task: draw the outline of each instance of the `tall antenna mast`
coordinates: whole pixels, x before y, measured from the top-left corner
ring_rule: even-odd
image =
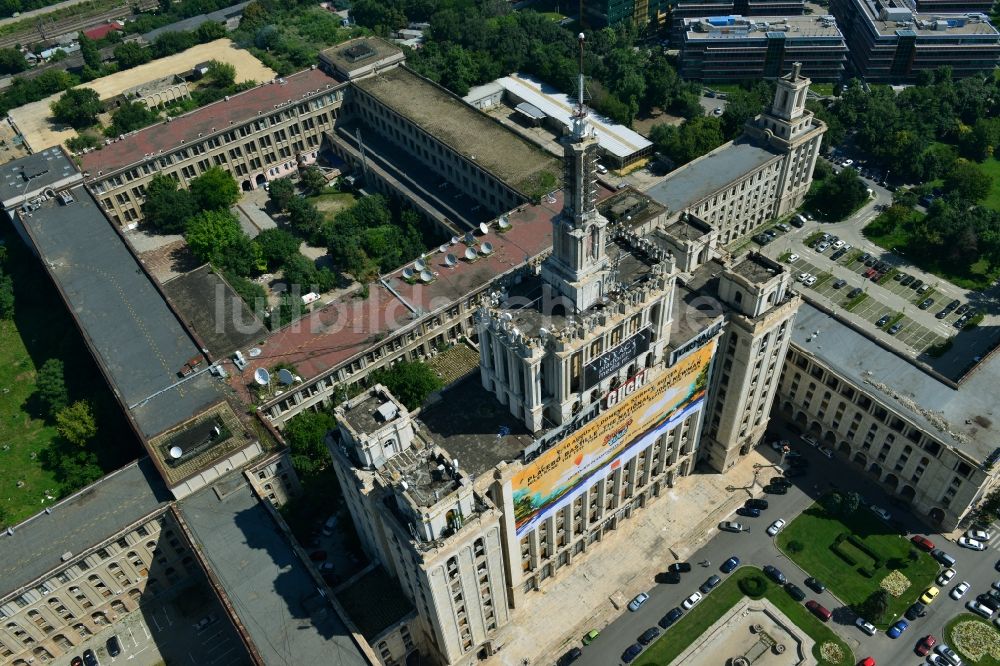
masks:
[[[584,70],[584,56],[585,36],[582,32],[578,34],[579,56],[578,91],[578,103],[572,120],[573,132],[573,138],[580,141],[589,135],[587,124],[587,113],[584,102],[585,87]]]

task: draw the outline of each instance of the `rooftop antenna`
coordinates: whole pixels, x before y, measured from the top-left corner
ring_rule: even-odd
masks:
[[[585,36],[582,32],[578,34],[579,56],[578,89],[578,93],[577,106],[572,118],[573,134],[574,139],[580,140],[587,136],[587,114],[584,102],[584,56]]]
[[[294,383],[294,377],[290,371],[282,367],[277,373],[278,379],[281,384],[286,386],[290,385]]]
[[[263,386],[267,386],[270,381],[270,373],[264,368],[258,368],[254,373],[254,380],[258,385]]]
[[[183,455],[183,451],[181,447],[177,446],[170,447],[169,453],[170,457],[175,460],[180,459]]]

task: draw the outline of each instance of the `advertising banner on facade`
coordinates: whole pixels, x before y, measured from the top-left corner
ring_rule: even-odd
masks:
[[[584,379],[585,388],[588,389],[616,373],[649,349],[651,336],[651,329],[644,328],[619,345],[608,351],[585,366]]]
[[[573,498],[578,492],[591,484],[595,476],[602,477],[620,466],[676,424],[701,408],[707,387],[709,367],[715,348],[715,340],[681,360],[678,364],[650,379],[648,370],[641,371],[634,377],[602,398],[603,412],[564,440],[541,454],[511,479],[517,536],[521,536]]]

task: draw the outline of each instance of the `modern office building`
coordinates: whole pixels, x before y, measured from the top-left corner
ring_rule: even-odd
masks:
[[[942,66],[950,67],[955,78],[961,78],[984,72],[992,72],[1000,60],[1000,35],[984,13],[941,14],[936,8],[932,13],[916,12],[903,0],[832,0],[830,7],[846,40],[853,74],[873,83],[916,83],[921,72],[930,72]]]
[[[651,23],[658,24],[666,17],[667,0],[585,0],[583,4],[583,17],[585,24],[588,28],[596,29],[629,25],[642,29]]]
[[[841,78],[847,55],[847,48],[833,16],[804,16],[751,18],[735,15],[684,20],[685,31],[680,48],[680,71],[685,79],[713,82],[733,82],[777,78],[789,72],[794,62],[801,62],[801,74],[815,81],[836,81]]]
[[[684,23],[688,19],[698,19],[708,17],[722,17],[736,15],[747,17],[788,17],[802,15],[805,9],[804,0],[673,0],[670,4],[671,47],[680,48],[686,28]]]
[[[994,0],[916,0],[916,7],[917,11],[923,14],[935,14],[939,13],[958,14],[966,14],[973,13],[989,15],[991,12],[994,4]]]

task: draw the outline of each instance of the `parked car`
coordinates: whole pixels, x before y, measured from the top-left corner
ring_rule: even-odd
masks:
[[[728,574],[738,567],[740,563],[740,559],[734,555],[729,558],[721,565],[720,569],[723,573]]]
[[[686,573],[691,571],[692,567],[690,563],[684,562],[677,562],[670,565],[669,564],[668,571],[676,573]]]
[[[915,290],[920,288],[923,285],[923,281],[919,279],[914,279],[908,286],[910,288]]]
[[[984,542],[988,542],[991,538],[991,534],[985,530],[979,529],[970,529],[964,534],[969,538],[977,541]]]
[[[113,657],[117,657],[121,652],[121,646],[117,635],[114,635],[107,639],[106,644],[106,649],[109,656]]]
[[[666,630],[676,622],[683,614],[683,610],[679,607],[675,607],[665,614],[658,623],[660,627]]]
[[[930,554],[933,558],[946,567],[953,567],[956,563],[957,559],[940,549],[935,549],[930,552]]]
[[[787,263],[792,263],[796,262],[799,258],[799,255],[792,253],[787,258]]]
[[[906,611],[904,615],[907,619],[912,621],[917,619],[926,615],[926,606],[918,601],[913,603]]]
[[[891,514],[887,511],[876,505],[870,505],[869,507],[870,511],[884,521],[889,521],[891,518]]]
[[[900,283],[904,286],[908,286],[912,284],[915,280],[914,276],[910,275],[906,275],[900,279]]]
[[[910,538],[910,540],[913,544],[925,552],[929,552],[935,548],[934,543],[924,536],[920,535],[915,535]]]
[[[953,587],[949,594],[952,599],[957,600],[964,596],[966,592],[970,589],[970,585],[967,581],[963,581]]]
[[[801,435],[800,438],[809,445],[813,447],[818,447],[818,441],[812,437],[808,435]]]
[[[846,285],[847,281],[843,279],[838,279],[832,285],[834,289],[840,289]]]
[[[1000,609],[1000,598],[997,597],[989,593],[982,593],[976,597],[976,601],[995,612]]]
[[[942,643],[937,645],[936,650],[938,654],[945,658],[948,662],[954,666],[959,666],[962,662],[956,653],[948,646]]]
[[[915,648],[916,654],[920,656],[926,656],[931,650],[937,642],[936,638],[932,635],[927,635],[918,642]]]
[[[982,542],[975,539],[971,539],[965,536],[961,536],[957,541],[959,546],[973,550],[982,551],[986,549],[986,545]]]
[[[624,663],[629,663],[632,661],[642,652],[643,646],[637,643],[636,644],[630,645],[623,653],[621,658]]]
[[[877,631],[876,627],[871,623],[864,619],[865,618],[858,617],[855,622],[856,626],[865,633],[870,636],[874,636]]]
[[[644,592],[640,593],[630,601],[628,605],[628,609],[633,612],[638,610],[649,598],[649,594]]]
[[[814,577],[809,577],[805,579],[805,583],[807,587],[819,594],[823,593],[826,589],[826,585],[818,579]]]
[[[820,454],[829,459],[832,459],[833,455],[833,450],[828,447],[821,447],[819,450]]]
[[[758,517],[761,515],[761,511],[759,509],[750,507],[741,507],[736,510],[736,514],[746,517]]]
[[[735,532],[740,532],[744,531],[744,527],[741,523],[737,522],[729,521],[724,521],[719,524],[719,529],[724,531]]]
[[[887,329],[887,334],[894,335],[899,332],[902,328],[902,323],[897,322]]]
[[[83,659],[79,656],[74,656],[70,662],[70,666],[84,666]]]
[[[795,601],[800,602],[804,600],[806,595],[802,589],[790,582],[785,584],[785,589],[787,592]]]
[[[977,614],[987,619],[991,618],[993,614],[993,609],[975,600],[971,600],[966,603],[966,608],[972,612]]]
[[[805,603],[806,608],[810,610],[814,615],[822,621],[825,622],[829,621],[832,616],[831,612],[820,604],[815,600],[810,600]]]
[[[689,610],[699,603],[702,599],[702,595],[698,592],[692,594],[682,602],[682,608],[685,610]]]
[[[886,325],[891,318],[891,314],[885,314],[876,321],[875,325],[877,328],[881,328]]]
[[[598,630],[591,630],[583,637],[582,642],[584,646],[591,644],[595,640],[596,640],[600,633]]]
[[[100,666],[98,659],[96,655],[92,649],[88,649],[83,652],[83,661],[85,666]]]
[[[717,575],[712,575],[700,586],[699,591],[703,594],[707,594],[719,584],[721,583],[721,577]]]
[[[939,588],[935,586],[930,586],[923,592],[919,599],[920,602],[926,605],[930,604],[936,599],[940,592]]]
[[[909,627],[909,623],[905,620],[900,619],[887,630],[886,635],[894,639],[898,638]]]
[[[783,519],[778,519],[773,522],[767,529],[767,535],[773,537],[782,530],[786,523]]]
[[[859,287],[855,287],[849,292],[848,293],[848,298],[852,298],[851,299],[855,298],[861,294],[863,290]]]
[[[644,645],[648,645],[656,639],[660,634],[660,630],[654,627],[650,627],[645,631],[638,637],[638,642]]]
[[[745,501],[744,506],[750,508],[754,508],[762,510],[768,509],[769,505],[768,500],[761,498],[752,498]]]
[[[810,286],[814,285],[817,281],[819,279],[815,276],[811,275],[802,283],[806,286]]]
[[[557,666],[566,666],[576,661],[583,653],[579,647],[574,647],[562,655],[557,662]]]
[[[769,494],[783,495],[787,494],[788,490],[788,486],[779,484],[772,484],[764,487],[764,491]]]
[[[951,568],[947,568],[940,573],[936,581],[938,585],[943,586],[948,584],[956,574],[955,570]]]
[[[764,573],[770,578],[779,584],[783,585],[788,581],[781,571],[772,565],[767,565],[763,567]]]

